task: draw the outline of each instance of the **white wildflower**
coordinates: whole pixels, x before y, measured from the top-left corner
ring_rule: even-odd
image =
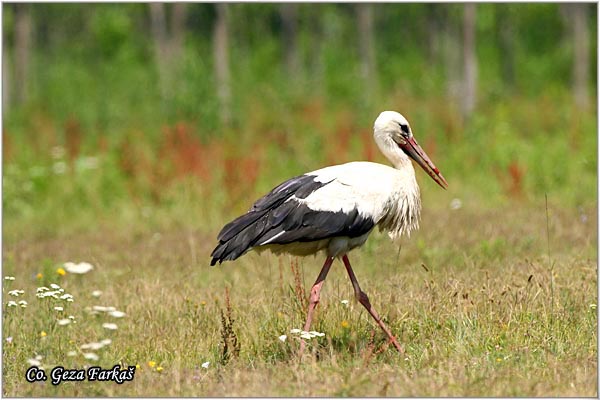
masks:
[[[210,364],[210,363],[211,362],[207,361],[201,364],[202,369],[203,368],[208,369],[208,368]]]
[[[64,326],[70,324],[72,322],[71,319],[66,318],[64,319],[60,319],[57,321],[58,325]]]
[[[93,306],[92,309],[93,311],[104,312],[112,312],[116,311],[116,308],[111,306]]]
[[[98,355],[94,353],[90,352],[83,354],[84,358],[89,360],[96,361],[99,359]]]
[[[54,310],[59,311],[64,311],[64,308],[60,306],[56,306],[55,305]]]
[[[22,308],[26,308],[28,304],[27,301],[23,300],[22,300],[18,302],[19,304]]]
[[[51,288],[56,290],[61,288],[60,286],[54,283],[51,283],[50,286]]]
[[[311,332],[304,331],[300,331],[300,338],[305,339],[311,339],[315,337],[321,337],[326,336],[324,335],[326,334],[315,331],[309,331]]]
[[[101,296],[103,292],[100,290],[93,290],[95,291],[91,291],[93,292],[91,293],[93,297],[99,297]]]
[[[64,269],[68,272],[74,274],[85,274],[91,271],[94,267],[90,264],[91,263],[83,262],[76,264],[72,262],[66,262],[64,265]]]
[[[295,334],[297,334],[303,332],[299,329],[295,328],[293,329],[292,330],[291,328],[290,333]]]
[[[81,349],[88,350],[98,350],[104,347],[104,344],[99,342],[91,342],[93,343],[89,343],[81,345]]]
[[[60,146],[53,146],[51,150],[51,154],[52,158],[56,159],[60,159],[61,158],[65,155],[65,151],[64,147]]]
[[[13,339],[13,338],[14,337],[10,336],[5,339],[7,343],[10,343],[8,344],[12,343]]]
[[[71,294],[67,293],[66,293],[62,295],[61,294],[60,299],[64,300],[73,299],[73,296]]]
[[[343,300],[341,300],[341,304],[342,304],[346,306],[350,305],[349,304],[349,300],[345,299]]]
[[[456,198],[454,198],[450,203],[450,209],[453,210],[457,210],[461,208],[462,206],[462,202],[460,199]]]
[[[116,310],[112,310],[114,311],[109,311],[109,315],[116,318],[121,318],[125,316],[126,314],[126,313]]]
[[[44,291],[42,292],[38,292],[36,295],[36,297],[41,298],[52,297],[56,299],[60,298],[57,296],[61,293],[58,291]]]
[[[38,360],[34,358],[31,358],[26,361],[32,366],[38,366],[38,368],[41,364],[42,363]]]
[[[8,301],[7,304],[8,307],[15,307],[17,306],[17,302],[10,300],[12,301]]]
[[[277,338],[282,342],[285,342],[287,338],[287,335],[282,335]]]
[[[24,290],[20,290],[16,289],[8,292],[9,295],[16,297],[21,296],[19,295],[24,294]]]
[[[52,167],[53,171],[56,175],[61,175],[65,173],[67,166],[67,164],[63,161],[57,161],[59,162],[55,162]]]
[[[102,327],[109,330],[117,330],[118,328],[118,326],[116,324],[112,323],[104,323],[103,322]]]
[[[6,276],[5,275],[4,280],[10,281],[14,281],[15,279],[15,277],[11,276]]]
[[[69,351],[67,354],[67,356],[72,357],[76,356],[77,354],[77,352],[75,351]]]
[[[110,345],[112,342],[112,340],[108,338],[104,339],[99,342],[102,343],[104,345]]]
[[[36,293],[40,293],[46,291],[47,291],[50,289],[44,286],[41,287],[38,287],[36,291],[38,292]]]

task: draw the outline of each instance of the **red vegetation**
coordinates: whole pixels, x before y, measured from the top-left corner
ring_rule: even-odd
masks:
[[[508,173],[510,178],[508,190],[509,195],[513,197],[522,197],[523,193],[523,178],[525,173],[524,168],[520,166],[518,162],[512,161],[508,167]]]
[[[78,156],[80,152],[83,135],[79,121],[73,117],[70,117],[65,124],[65,143],[67,154],[69,161],[72,165],[74,161]]]

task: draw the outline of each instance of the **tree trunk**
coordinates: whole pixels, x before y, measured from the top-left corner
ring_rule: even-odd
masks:
[[[170,21],[170,28],[167,24],[167,11],[165,3],[150,3],[151,25],[152,34],[154,42],[155,60],[159,76],[159,85],[162,101],[167,101],[172,97],[177,63],[182,54],[184,33],[186,12],[186,4],[176,2],[173,6]]]
[[[499,38],[499,49],[501,56],[501,74],[502,80],[506,89],[510,90],[514,87],[515,77],[515,58],[514,45],[515,41],[514,22],[514,17],[512,18],[510,6],[509,4],[501,4],[496,6],[496,32]]]
[[[365,87],[365,92],[367,103],[370,103],[370,101],[377,92],[377,86],[375,58],[373,22],[373,8],[372,4],[366,3],[356,4],[359,51],[361,71],[361,75],[363,79]]]
[[[427,31],[427,57],[430,65],[436,65],[440,57],[441,49],[441,39],[442,35],[441,30],[442,12],[442,8],[446,5],[438,4],[425,4],[428,30]]]
[[[287,3],[280,6],[280,14],[282,22],[283,32],[283,42],[285,62],[287,72],[290,77],[296,77],[299,72],[299,60],[297,40],[297,23],[298,19],[297,12],[297,4],[293,3]]]
[[[9,53],[7,43],[5,39],[3,43],[2,56],[2,110],[5,116],[7,115],[11,105],[11,97],[12,93],[11,88],[12,83],[11,79],[12,77],[9,70],[11,63],[9,59]],[[6,9],[3,11],[6,12]]]
[[[226,3],[215,3],[216,11],[216,18],[213,35],[214,62],[217,90],[217,94],[220,104],[220,113],[221,123],[226,126],[229,126],[231,122],[231,99],[230,80],[229,57],[229,43],[228,23],[229,5]]]
[[[32,29],[31,15],[30,10],[30,5],[26,4],[15,4],[15,67],[14,71],[15,93],[15,100],[17,104],[22,104],[27,100],[29,88],[29,71]]]
[[[463,87],[462,106],[463,118],[468,119],[475,108],[476,100],[477,63],[475,49],[475,19],[476,15],[474,3],[466,3],[464,6],[463,29]]]
[[[446,95],[454,104],[454,99],[460,98],[462,89],[462,76],[460,50],[459,30],[459,26],[451,17],[450,8],[452,5],[445,4],[443,5],[438,5],[440,14],[439,19],[441,23],[440,30],[441,53],[446,83]]]
[[[323,96],[325,86],[324,83],[325,69],[323,55],[323,44],[326,38],[324,29],[323,14],[320,10],[327,5],[321,5],[321,7],[312,7],[308,9],[309,16],[308,21],[309,25],[308,29],[309,33],[308,66],[309,71],[308,76],[310,77],[312,86],[316,88],[315,91],[318,96]]]
[[[175,60],[179,60],[183,52],[183,48],[185,29],[185,22],[187,14],[187,3],[175,3],[173,6],[173,11],[171,17],[171,41],[170,48],[172,52],[171,57]]]
[[[590,42],[588,24],[588,5],[583,3],[569,5],[572,7],[572,17],[574,52],[573,63],[573,94],[576,106],[579,108],[586,109],[589,107],[589,96],[588,94],[590,54]]]
[[[154,2],[149,4],[151,17],[151,29],[154,43],[155,61],[157,66],[160,94],[163,101],[167,100],[171,96],[169,96],[168,61],[168,44],[166,20],[165,3]]]

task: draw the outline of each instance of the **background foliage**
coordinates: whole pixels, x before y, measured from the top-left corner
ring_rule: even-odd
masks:
[[[228,4],[228,46],[232,120],[222,121],[213,53],[214,4],[187,4],[183,20],[180,56],[171,60],[167,95],[161,93],[159,69],[148,4],[35,4],[28,8],[31,35],[26,80],[18,82],[16,24],[19,9],[14,5],[5,6],[3,22],[6,64],[5,87],[9,91],[4,114],[4,210],[10,227],[57,216],[64,223],[80,220],[57,214],[56,205],[72,216],[92,208],[94,214],[126,208],[132,200],[138,205],[164,206],[187,190],[201,209],[220,204],[228,216],[244,210],[248,197],[257,196],[284,177],[327,164],[357,159],[381,159],[371,143],[370,127],[379,110],[396,109],[407,115],[417,136],[450,181],[452,197],[471,198],[482,207],[508,201],[539,200],[546,192],[553,201],[575,206],[595,201],[596,159],[596,121],[594,108],[583,109],[574,103],[572,92],[574,53],[568,6],[557,4],[478,4],[475,29],[477,66],[477,109],[465,117],[460,108],[462,4],[383,4],[372,7],[374,70],[366,84],[362,73],[355,4],[298,5],[296,12],[296,72],[291,76],[285,62],[284,28],[278,4]],[[590,34],[589,70],[596,71],[596,35]],[[587,22],[590,33],[596,30],[595,5],[588,5]],[[596,74],[589,74],[589,96],[595,101]],[[93,168],[85,169],[85,157],[92,157]],[[172,4],[164,10],[166,18],[174,13]],[[21,86],[27,87],[22,98],[16,98]]]

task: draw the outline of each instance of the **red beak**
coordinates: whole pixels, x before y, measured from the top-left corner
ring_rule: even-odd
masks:
[[[448,188],[448,184],[438,169],[419,145],[413,137],[408,138],[406,143],[400,146],[406,154],[410,156],[414,160],[427,172],[429,176],[444,189]]]

